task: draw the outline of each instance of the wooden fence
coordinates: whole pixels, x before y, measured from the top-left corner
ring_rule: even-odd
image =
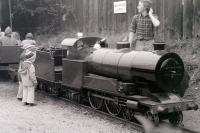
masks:
[[[127,32],[130,23],[133,15],[137,13],[137,8],[138,0],[127,0],[127,13],[121,14],[113,14],[113,2],[121,0],[62,0],[62,4],[72,8],[73,19],[72,17],[67,18],[69,24],[70,23],[74,25],[69,27],[85,32],[94,32],[99,34],[103,33],[116,34],[120,33]],[[153,7],[154,11],[159,17],[161,24],[157,31],[157,37],[161,40],[184,38],[200,37],[200,0],[153,0]]]

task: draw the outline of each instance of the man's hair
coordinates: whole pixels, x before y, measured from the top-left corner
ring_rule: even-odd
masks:
[[[139,2],[143,3],[145,8],[145,9],[149,10],[152,6],[152,1],[150,0],[140,0]]]

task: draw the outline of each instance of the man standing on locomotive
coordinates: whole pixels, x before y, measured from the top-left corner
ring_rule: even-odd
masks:
[[[130,48],[133,49],[141,51],[143,50],[146,51],[151,51],[153,50],[154,36],[154,27],[158,27],[160,25],[160,21],[158,20],[157,16],[153,14],[153,9],[151,8],[152,2],[151,0],[140,0],[137,7],[138,11],[138,14],[134,15],[132,21],[130,25],[130,30],[129,28],[130,33],[129,34],[129,38]]]

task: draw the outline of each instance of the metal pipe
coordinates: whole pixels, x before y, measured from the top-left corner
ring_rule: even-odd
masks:
[[[115,100],[112,98],[111,98],[104,96],[92,93],[91,92],[91,96],[97,97],[102,99],[109,100],[114,102]]]
[[[138,102],[137,101],[127,100],[126,102],[126,106],[132,109],[138,109]]]
[[[12,30],[12,17],[11,4],[11,0],[7,1],[9,2],[9,12],[10,22],[10,26]]]

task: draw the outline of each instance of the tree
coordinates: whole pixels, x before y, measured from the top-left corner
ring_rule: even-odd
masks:
[[[65,7],[61,6],[61,3],[58,3],[61,1],[55,0],[12,0],[12,6],[13,24],[15,29],[22,30],[22,29],[26,31],[26,30],[33,31],[45,32],[52,32],[56,31],[60,29],[60,22],[62,18],[62,12]]]

